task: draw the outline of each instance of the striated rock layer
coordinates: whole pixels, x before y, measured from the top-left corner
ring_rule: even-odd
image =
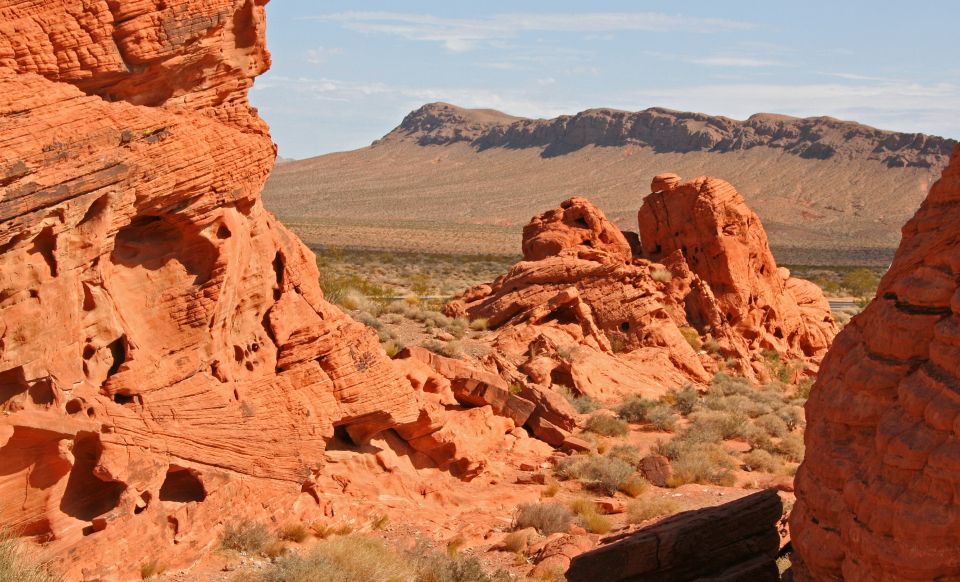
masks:
[[[264,0],[35,2],[0,0],[0,522],[44,544],[44,554],[58,559],[69,579],[128,577],[151,559],[173,566],[215,545],[225,519],[274,517],[302,496],[309,503],[327,442],[338,425],[365,435],[418,420],[420,404],[409,383],[383,354],[375,335],[323,301],[313,255],[262,207],[258,195],[276,157],[266,126],[245,97],[254,77],[270,66],[264,43]]]
[[[760,380],[769,378],[769,353],[799,363],[798,372],[813,372],[835,332],[829,306],[817,287],[791,278],[786,270],[776,268],[761,223],[732,186],[716,178],[699,178],[683,184],[677,175],[658,175],[639,213],[641,240],[630,241],[588,200],[576,197],[533,219],[524,229],[523,260],[493,283],[472,288],[446,306],[447,313],[485,319],[493,329],[494,365],[507,379],[546,388],[564,386],[596,398],[610,399],[636,391],[652,396],[685,382],[703,383],[722,368]]]
[[[915,216],[904,227],[901,245],[871,304],[842,331],[827,356],[807,404],[806,457],[796,478],[798,500],[791,518],[796,580],[951,580],[960,578],[960,353],[960,229],[960,150],[955,150],[949,165]]]

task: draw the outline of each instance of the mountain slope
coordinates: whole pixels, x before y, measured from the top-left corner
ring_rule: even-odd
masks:
[[[590,196],[622,228],[636,230],[635,206],[653,175],[667,170],[689,177],[706,174],[721,176],[735,185],[759,213],[782,260],[813,262],[860,262],[880,259],[899,242],[899,227],[915,211],[934,178],[943,170],[955,141],[932,136],[891,132],[825,117],[803,119],[760,113],[745,121],[655,108],[635,113],[600,108],[550,120],[525,120],[490,110],[470,110],[436,102],[408,115],[397,128],[367,148],[288,163],[278,167],[263,193],[266,205],[310,243],[359,247],[458,252],[516,253],[519,246],[519,226],[539,211],[575,194]]]

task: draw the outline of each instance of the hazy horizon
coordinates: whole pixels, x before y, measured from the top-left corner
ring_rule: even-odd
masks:
[[[816,1],[799,6],[687,3],[679,13],[671,2],[651,1],[639,12],[628,2],[595,2],[588,11],[571,2],[553,2],[548,9],[517,12],[507,2],[490,2],[481,7],[419,1],[409,12],[396,12],[388,2],[367,2],[364,11],[351,10],[351,3],[330,1],[321,8],[303,0],[276,0],[268,5],[268,45],[273,55],[273,68],[257,81],[250,98],[270,125],[282,157],[300,158],[363,147],[394,128],[406,114],[428,102],[445,101],[464,107],[492,108],[517,116],[550,118],[601,106],[634,111],[655,106],[744,119],[759,111],[804,117],[826,115],[890,130],[960,137],[960,71],[944,48],[960,8],[944,1],[912,5],[907,16],[898,7],[857,1],[838,6]]]

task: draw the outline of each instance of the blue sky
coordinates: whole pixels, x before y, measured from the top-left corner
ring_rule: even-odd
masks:
[[[299,158],[365,146],[397,125],[406,113],[430,101],[445,101],[466,107],[490,107],[520,116],[551,117],[600,106],[636,110],[656,106],[743,118],[760,111],[803,116],[828,115],[889,129],[960,137],[960,67],[955,48],[960,2],[942,0],[905,2],[844,0],[795,2],[713,1],[571,2],[563,0],[460,2],[443,1],[371,2],[272,0],[268,5],[268,45],[273,55],[273,69],[257,80],[250,98],[270,125],[281,156]]]

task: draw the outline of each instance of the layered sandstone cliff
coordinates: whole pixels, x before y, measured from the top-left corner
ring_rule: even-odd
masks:
[[[791,518],[796,580],[950,580],[960,578],[960,377],[960,248],[957,225],[960,220],[960,150],[955,150],[949,165],[913,219],[904,226],[902,243],[871,304],[842,331],[826,357],[807,405],[806,458],[796,478],[798,500]]]
[[[215,545],[223,520],[265,516],[288,509],[302,493],[309,501],[313,479],[322,470],[324,446],[338,425],[365,435],[418,419],[420,405],[410,385],[382,353],[375,335],[323,301],[313,256],[261,204],[258,196],[276,155],[265,124],[248,105],[246,91],[270,63],[264,44],[264,0],[31,2],[2,0],[0,10],[0,523],[43,543],[43,554],[57,557],[69,578],[130,576],[145,560],[162,559],[171,566]]]
[[[730,184],[714,178],[700,178],[684,183],[675,175],[658,175],[639,213],[641,239],[630,241],[587,199],[573,198],[534,219],[524,228],[523,260],[491,284],[472,288],[446,306],[447,313],[485,319],[495,331],[491,336],[496,368],[509,379],[546,388],[563,386],[602,400],[637,392],[652,396],[685,382],[703,383],[720,369],[761,380],[770,379],[770,353],[795,363],[797,373],[812,373],[836,331],[825,299],[818,289],[795,279],[774,264],[761,223]]]

